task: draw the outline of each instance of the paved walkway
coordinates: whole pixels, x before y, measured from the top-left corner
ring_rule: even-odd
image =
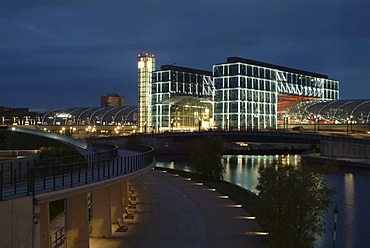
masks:
[[[124,220],[129,228],[127,232],[115,232],[118,225],[112,225],[114,233],[112,238],[90,238],[90,247],[95,248],[107,247],[144,248],[161,248],[174,247],[178,248],[223,247],[260,247],[262,236],[246,235],[247,232],[262,231],[255,220],[246,219],[241,217],[250,216],[242,208],[236,207],[233,201],[220,197],[220,194],[211,190],[207,187],[198,184],[193,181],[168,173],[155,170],[130,181],[135,190],[137,201],[134,220]]]

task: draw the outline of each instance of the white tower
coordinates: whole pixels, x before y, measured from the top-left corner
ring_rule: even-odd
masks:
[[[144,52],[138,55],[138,124],[139,132],[147,132],[151,125],[151,98],[152,76],[152,72],[155,71],[155,61],[154,54],[146,52]]]

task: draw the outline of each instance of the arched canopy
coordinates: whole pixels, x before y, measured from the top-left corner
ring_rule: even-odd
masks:
[[[335,124],[344,124],[349,120],[353,121],[358,124],[365,124],[370,123],[370,100],[353,99],[355,100],[338,100],[332,101],[310,102],[300,103],[296,105],[289,110],[289,116],[303,122],[308,121],[312,121],[316,118],[319,118],[320,120]]]
[[[97,125],[101,126],[108,125],[131,125],[136,124],[137,118],[137,106],[127,106],[125,107],[94,107],[72,108],[64,108],[56,109],[49,111],[42,115],[41,119],[42,121],[42,125]]]

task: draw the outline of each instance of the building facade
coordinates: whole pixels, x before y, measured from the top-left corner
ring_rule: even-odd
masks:
[[[148,127],[151,125],[151,101],[152,91],[151,93],[152,85],[152,72],[155,71],[155,59],[154,54],[145,52],[138,55],[138,115],[138,126],[139,132],[147,132]]]
[[[124,106],[124,98],[121,96],[115,93],[110,93],[104,96],[101,96],[101,107],[120,107]]]
[[[160,70],[153,72],[152,95],[152,118],[151,127],[153,131],[190,131],[210,128],[213,124],[213,107],[214,89],[212,77],[212,72],[200,70],[190,68],[171,65],[163,65]]]
[[[160,70],[154,71],[154,57],[151,53],[139,54],[138,66],[139,70],[138,81],[139,90],[138,97],[138,123],[140,132],[157,131],[188,131],[213,129],[230,130],[276,129],[279,124],[289,123],[289,110],[298,103],[303,102],[330,101],[339,99],[339,81],[330,79],[326,75],[265,63],[237,57],[228,57],[226,63],[214,64],[212,72],[190,68],[171,65],[163,65]]]
[[[338,99],[339,95],[339,82],[335,80],[331,80],[325,75],[260,62],[236,57],[229,57],[226,63],[213,65],[213,79],[215,86],[215,105],[214,109],[215,127],[227,130],[233,129],[235,130],[276,128],[278,121],[285,113],[289,108],[289,104],[293,105],[301,101],[334,100]]]

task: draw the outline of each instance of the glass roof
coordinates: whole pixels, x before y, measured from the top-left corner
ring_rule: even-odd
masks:
[[[127,106],[125,107],[93,107],[71,108],[64,108],[56,109],[49,111],[42,115],[41,119],[42,121],[42,125],[119,125],[129,125],[136,124],[137,118],[137,106]]]
[[[309,120],[313,120],[319,116],[320,120],[325,120],[330,121],[335,124],[347,123],[345,122],[350,119],[355,121],[359,124],[363,124],[370,123],[370,100],[365,100],[356,99],[352,100],[339,100],[331,101],[313,102],[309,102],[300,103],[292,107],[288,112],[289,115],[301,121]]]

